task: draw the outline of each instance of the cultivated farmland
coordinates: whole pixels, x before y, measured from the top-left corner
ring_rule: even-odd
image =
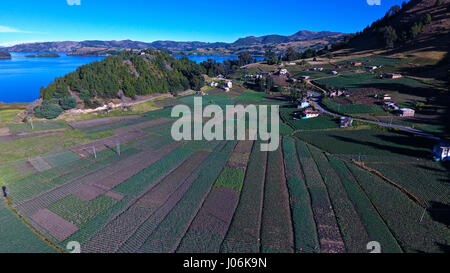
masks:
[[[15,240],[0,245],[0,252],[65,252],[68,241],[80,242],[82,253],[207,253],[316,253],[367,252],[367,243],[374,240],[381,243],[383,252],[444,252],[449,236],[444,207],[448,205],[448,165],[431,162],[426,158],[433,145],[428,140],[403,133],[362,126],[340,130],[336,119],[326,116],[304,121],[293,121],[289,114],[294,110],[282,100],[272,101],[267,94],[240,90],[232,94],[221,94],[218,90],[204,96],[205,107],[213,102],[221,106],[240,103],[283,104],[280,145],[276,151],[261,152],[261,141],[214,140],[174,141],[170,134],[174,119],[170,117],[171,106],[178,104],[192,106],[194,95],[159,102],[164,108],[139,115],[82,120],[68,124],[63,121],[35,123],[36,133],[27,123],[11,125],[8,130],[11,134],[0,139],[0,184],[6,186],[7,198],[2,197],[0,208],[0,238],[14,236]],[[423,208],[412,195],[428,207],[423,219],[419,222]]]

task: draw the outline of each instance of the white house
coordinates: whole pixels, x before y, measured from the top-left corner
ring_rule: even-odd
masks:
[[[415,110],[408,108],[401,108],[400,111],[400,116],[405,117],[414,117],[415,113]]]
[[[225,87],[227,87],[231,89],[232,87],[233,89],[233,85],[232,81],[228,80],[226,81],[225,82]]]
[[[434,147],[433,152],[433,157],[435,161],[446,161],[450,160],[450,143],[448,143],[442,142]]]
[[[309,107],[310,107],[310,103],[306,100],[302,100],[298,105],[297,109],[298,108],[299,109],[303,109]]]
[[[280,75],[286,75],[288,72],[288,70],[286,69],[280,69],[279,72]]]
[[[330,73],[333,75],[337,75],[339,73],[336,71],[331,71]]]
[[[305,109],[307,110],[303,111],[303,118],[301,119],[307,119],[314,118],[319,116],[319,112],[316,111],[312,109]]]
[[[218,83],[216,82],[210,82],[210,86],[213,87],[217,87],[218,85]]]

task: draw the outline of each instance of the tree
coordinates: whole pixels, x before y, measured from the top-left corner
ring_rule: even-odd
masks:
[[[270,49],[265,52],[265,60],[269,65],[273,65],[277,63],[277,59],[276,59],[275,55],[271,49]]]
[[[72,109],[76,107],[77,103],[76,99],[73,97],[65,97],[61,99],[60,98],[59,105],[60,105],[62,109],[67,110]]]
[[[410,31],[411,37],[414,38],[422,31],[423,27],[422,23],[416,23],[411,27]]]
[[[286,52],[284,60],[287,61],[293,61],[298,59],[300,58],[299,54],[300,55],[293,47],[289,47]]]
[[[443,1],[441,0],[436,0],[435,5],[435,6],[439,6],[443,4]]]
[[[252,57],[250,54],[246,53],[241,53],[239,56],[240,67],[241,66],[242,66],[252,63],[253,58]]]
[[[58,101],[50,100],[44,100],[44,102],[39,106],[34,109],[34,113],[36,117],[40,118],[53,119],[59,116],[63,111],[63,109],[57,104],[55,103]]]
[[[303,53],[301,57],[302,59],[306,59],[316,57],[317,55],[317,54],[316,50],[310,48],[303,52]]]
[[[427,13],[424,18],[423,20],[423,24],[426,25],[430,24],[432,20],[432,18],[430,14],[428,13]]]
[[[394,28],[390,26],[388,26],[380,29],[380,31],[381,37],[386,47],[391,48],[394,46],[394,42],[398,39],[398,37]]]
[[[274,85],[274,83],[273,78],[269,76],[268,78],[267,76],[266,83],[266,88],[268,92],[269,90],[269,92],[273,89]]]

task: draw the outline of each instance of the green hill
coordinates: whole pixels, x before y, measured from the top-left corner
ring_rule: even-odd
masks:
[[[187,59],[176,59],[160,51],[154,50],[146,50],[139,54],[128,51],[124,52],[117,56],[111,56],[101,61],[97,61],[80,67],[74,72],[60,78],[56,78],[49,86],[41,88],[41,97],[45,100],[58,99],[71,96],[69,90],[79,94],[80,99],[86,102],[96,99],[100,99],[117,98],[121,90],[125,96],[133,98],[138,95],[146,95],[154,93],[165,93],[182,91],[188,89],[199,90],[204,84],[201,66]]]

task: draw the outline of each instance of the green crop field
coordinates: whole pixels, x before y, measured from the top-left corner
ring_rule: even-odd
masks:
[[[341,252],[366,253],[369,240],[381,242],[383,252],[444,252],[448,241],[448,222],[443,210],[449,204],[448,164],[431,162],[429,157],[434,141],[397,131],[362,125],[344,129],[339,128],[339,120],[325,115],[310,120],[293,120],[289,100],[270,100],[268,94],[239,89],[228,94],[212,92],[202,97],[204,106],[216,104],[223,108],[227,105],[246,104],[281,105],[280,144],[277,150],[268,152],[260,150],[262,142],[222,141],[174,141],[170,134],[174,118],[170,117],[173,104],[193,105],[193,95],[155,101],[155,105],[162,108],[129,118],[106,122],[99,120],[97,126],[75,129],[60,121],[45,122],[35,121],[35,129],[28,128],[29,123],[7,123],[7,135],[0,137],[0,185],[5,187],[12,207],[34,227],[33,231],[1,203],[0,208],[0,242],[6,236],[16,238],[0,246],[0,252],[55,252],[51,245],[64,250],[69,241],[79,241],[83,252],[151,253],[168,252],[190,253],[195,252],[250,253],[320,253]],[[61,237],[51,228],[52,220],[58,225],[73,225],[75,229]],[[417,221],[423,209],[406,194],[406,189],[428,206],[422,223]],[[53,214],[48,226],[31,219],[44,212]],[[364,162],[367,171],[353,164],[354,160]],[[269,113],[268,128],[274,126]],[[121,140],[119,154],[115,140]],[[338,78],[353,77],[352,72]],[[137,134],[130,140],[127,134]],[[94,155],[92,145],[98,149]]]

